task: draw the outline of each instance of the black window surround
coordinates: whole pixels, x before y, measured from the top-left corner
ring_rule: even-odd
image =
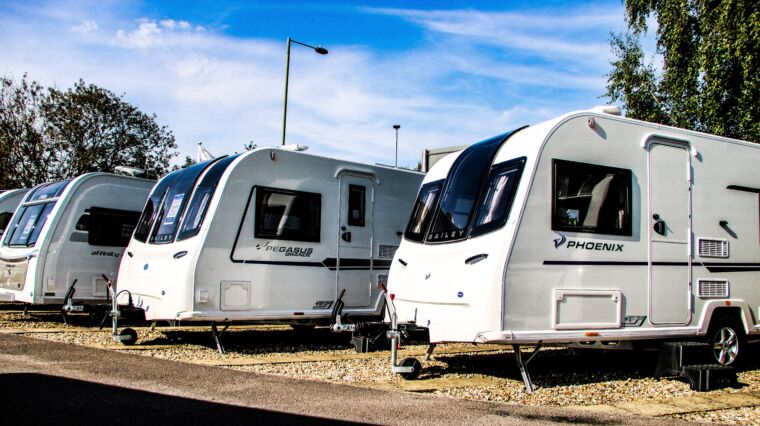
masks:
[[[301,191],[297,191],[267,187],[257,186],[253,188],[255,193],[254,224],[254,238],[311,242],[320,242],[321,224],[321,194]]]
[[[365,225],[366,187],[359,185],[349,184],[348,189],[348,225],[351,226],[364,227]]]
[[[552,230],[557,231],[632,236],[632,170],[594,164],[575,162],[555,158],[552,162],[552,207],[551,222]]]

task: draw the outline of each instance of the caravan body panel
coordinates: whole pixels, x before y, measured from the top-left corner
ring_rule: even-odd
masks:
[[[36,304],[61,303],[69,287],[76,281],[74,300],[85,302],[103,302],[107,296],[106,282],[103,275],[115,282],[121,255],[137,220],[137,216],[153,183],[148,180],[103,173],[89,173],[67,181],[41,185],[31,190],[15,213],[0,246],[0,268],[8,277],[0,283],[0,293],[5,299]]]
[[[760,279],[760,213],[758,205],[760,178],[755,165],[760,158],[760,146],[633,120],[594,111],[573,113],[516,132],[503,142],[491,165],[490,177],[499,164],[524,158],[523,169],[507,219],[496,230],[448,242],[420,241],[404,238],[391,268],[388,288],[395,297],[400,320],[429,328],[431,342],[558,343],[682,337],[706,334],[713,311],[733,306],[740,313],[747,335],[757,334],[760,323],[760,294],[754,286]],[[422,186],[449,179],[452,161],[442,161],[432,169]],[[472,221],[488,205],[491,177],[485,178]],[[482,261],[466,262],[476,256]],[[433,280],[440,275],[445,283]]]
[[[384,213],[407,211],[423,176],[419,173],[379,166],[370,166],[279,149],[256,149],[231,159],[219,178],[209,202],[207,213],[200,218],[198,235],[164,244],[133,239],[128,250],[134,257],[124,257],[120,279],[122,287],[130,290],[137,306],[145,310],[146,319],[204,321],[309,321],[326,320],[340,291],[345,289],[346,312],[354,316],[380,316],[382,312],[380,284],[387,281],[388,267],[399,242],[406,215]],[[223,159],[209,162],[196,178],[199,186]],[[186,213],[180,220],[182,230],[190,217]]]

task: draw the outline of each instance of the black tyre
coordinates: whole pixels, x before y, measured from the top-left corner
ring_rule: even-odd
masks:
[[[129,328],[125,328],[119,332],[120,341],[123,345],[130,346],[135,344],[138,336],[136,330]]]
[[[739,365],[742,361],[747,350],[747,341],[744,329],[739,321],[732,317],[725,316],[719,318],[711,324],[710,328],[707,335],[707,341],[712,347],[716,362],[722,365]]]
[[[412,371],[405,373],[400,373],[401,377],[407,380],[413,380],[419,377],[422,367],[420,362],[415,358],[407,358],[402,361],[401,366],[406,367],[412,367]]]

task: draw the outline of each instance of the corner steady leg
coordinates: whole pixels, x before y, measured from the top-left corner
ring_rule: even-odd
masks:
[[[430,343],[428,347],[426,352],[424,360],[427,361],[433,360],[434,359],[433,354],[433,352],[437,345],[436,343]]]
[[[523,360],[522,353],[519,345],[513,345],[516,360],[522,377],[525,385],[526,392],[530,393],[535,390],[530,377],[527,366],[530,361],[536,356],[542,346],[539,343],[527,359]]]
[[[24,304],[23,311],[23,316],[24,318],[28,318],[29,317],[28,310],[28,305],[26,304]],[[64,317],[64,322],[65,320],[65,315]]]
[[[216,322],[213,320],[211,324],[212,332],[219,354],[222,355],[227,354],[222,344],[220,339],[222,334],[228,329],[229,323],[225,324],[222,330],[218,331]]]

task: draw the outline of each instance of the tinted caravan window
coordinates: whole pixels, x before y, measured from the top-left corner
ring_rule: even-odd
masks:
[[[131,237],[140,216],[140,212],[93,207],[89,209],[89,217],[86,223],[88,234],[88,244],[95,246],[126,247]],[[79,222],[76,229],[79,230]]]
[[[135,239],[143,243],[147,241],[148,235],[154,223],[159,211],[159,207],[169,187],[177,177],[180,171],[175,171],[165,176],[156,184],[147,200],[144,208],[135,230],[134,235]]]
[[[359,185],[350,184],[348,190],[348,210],[349,214],[348,221],[348,225],[361,227],[365,226],[365,199],[366,187]]]
[[[187,208],[187,212],[183,221],[182,227],[177,237],[178,241],[197,235],[207,212],[210,200],[213,195],[222,175],[232,161],[236,159],[238,155],[224,158],[213,165],[204,176],[196,188],[191,201]]]
[[[458,240],[466,237],[466,232],[475,208],[475,203],[479,196],[484,180],[491,167],[494,156],[509,134],[498,136],[473,145],[464,150],[455,161],[450,170],[444,185],[438,208],[435,214],[430,231],[427,237],[428,242],[438,242]]]
[[[443,182],[443,179],[425,184],[421,188],[411,214],[408,224],[404,233],[404,237],[413,241],[422,241],[429,225],[433,210]]]
[[[632,195],[632,175],[630,170],[561,160],[553,160],[553,199],[552,230],[620,235],[631,235],[632,223],[631,211]]]
[[[207,166],[213,161],[206,162],[197,164],[186,168],[180,171],[167,190],[160,208],[156,217],[156,224],[153,229],[150,239],[150,243],[169,243],[173,241],[192,191],[199,176]]]
[[[3,212],[1,213],[0,214],[0,237],[2,236],[10,221],[13,214],[12,212]]]
[[[256,187],[256,198],[254,238],[265,238],[312,242],[320,242],[321,194],[260,187]]]
[[[472,226],[471,236],[480,235],[502,227],[507,221],[525,160],[525,158],[495,165],[489,175],[486,188]]]
[[[51,210],[56,204],[51,202],[33,205],[21,208],[19,212],[19,221],[13,225],[13,230],[9,227],[6,239],[6,244],[13,246],[34,246]]]

